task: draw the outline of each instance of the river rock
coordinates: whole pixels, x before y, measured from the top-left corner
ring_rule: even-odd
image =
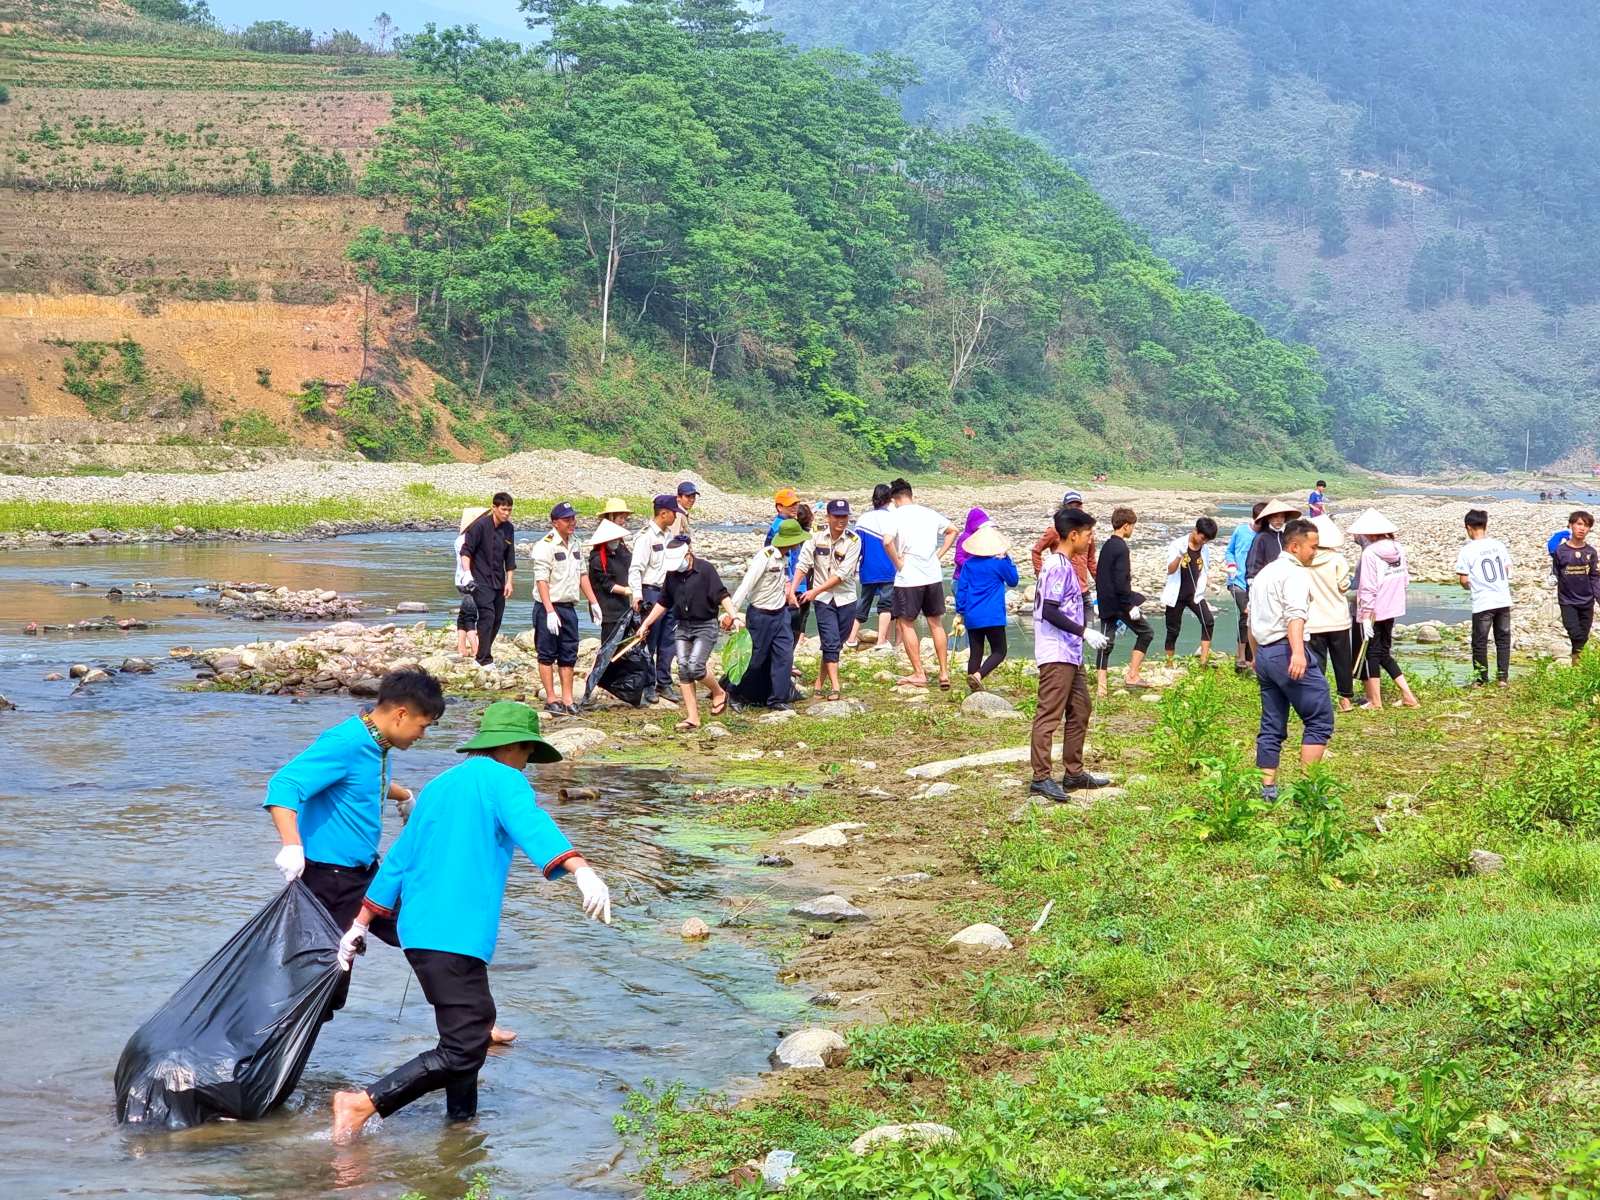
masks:
[[[1415,631],[1416,641],[1420,644],[1438,644],[1443,640],[1439,629],[1431,625],[1421,625]]]
[[[146,660],[139,657],[129,657],[123,661],[120,667],[121,672],[133,674],[148,674],[153,672],[155,668]]]
[[[903,885],[927,882],[933,878],[929,872],[917,871],[883,878],[882,882],[886,884],[896,884]]]
[[[429,613],[429,607],[425,602],[417,601],[406,601],[398,603],[395,607],[395,613],[400,614]]]
[[[701,734],[704,737],[714,739],[722,739],[730,736],[729,731],[721,725],[715,724],[709,724],[702,729]]]
[[[1476,875],[1487,875],[1496,873],[1503,869],[1505,861],[1503,856],[1497,853],[1483,849],[1474,849],[1469,852],[1468,861],[1469,870]]]
[[[779,1070],[791,1069],[804,1070],[826,1069],[841,1066],[849,1056],[848,1045],[840,1035],[832,1030],[818,1027],[797,1030],[784,1038],[771,1054],[769,1060],[773,1068]]]
[[[72,679],[80,679],[84,677],[89,673],[91,669],[87,664],[81,663],[74,663],[69,666],[68,673],[68,677]]]
[[[814,994],[809,998],[808,1003],[817,1007],[834,1008],[840,1006],[844,997],[837,991],[827,990]]]
[[[812,848],[838,848],[848,844],[848,832],[865,826],[861,823],[841,822],[809,831],[785,841],[784,845],[797,845]]]
[[[374,676],[367,675],[356,678],[350,681],[346,687],[351,696],[359,698],[369,698],[378,696],[381,680]]]
[[[796,715],[793,709],[781,709],[768,712],[758,720],[763,724],[776,724],[785,723],[793,719]]]
[[[94,667],[81,677],[80,686],[106,681],[112,678],[108,671]]]
[[[792,860],[781,855],[768,853],[761,856],[757,862],[758,866],[773,868],[785,868],[793,865]]]
[[[960,930],[949,939],[947,944],[962,948],[989,951],[1009,951],[1014,946],[1003,930],[991,924],[985,923],[977,923]]]
[[[868,914],[850,903],[845,897],[835,894],[825,894],[792,906],[789,911],[791,915],[797,915],[813,920],[820,920],[838,923],[869,920]]]
[[[1024,716],[1009,700],[998,694],[987,690],[970,693],[963,701],[961,706],[963,714],[988,719],[1018,719]]]
[[[56,682],[61,681],[65,678],[61,672],[50,672],[43,677],[43,681],[50,682]]]
[[[16,705],[3,695],[0,695],[0,711],[7,711],[16,709]]]
[[[851,1152],[859,1156],[864,1156],[881,1146],[904,1141],[930,1144],[956,1140],[958,1136],[955,1130],[945,1125],[933,1122],[915,1122],[903,1124],[889,1124],[878,1126],[861,1135],[850,1144]]]
[[[527,630],[516,635],[512,640],[516,647],[530,653],[536,653],[537,647],[537,634],[531,630]]]
[[[940,781],[928,785],[917,794],[919,799],[938,799],[953,794],[959,790],[958,785],[945,781]]]
[[[340,621],[329,626],[326,631],[330,635],[337,638],[354,637],[359,637],[366,632],[366,627],[356,621]]]
[[[959,770],[1027,762],[1030,757],[1030,747],[1020,746],[963,756],[953,759],[936,761],[909,768],[904,772],[909,778],[936,779]]]
[[[710,929],[706,922],[699,918],[692,917],[686,919],[681,926],[680,935],[684,940],[693,941],[700,941],[707,940],[710,936]]]
[[[608,740],[607,735],[604,731],[591,727],[578,726],[549,732],[545,736],[545,740],[555,747],[566,759],[580,758],[597,748]]]
[[[849,717],[866,713],[868,707],[858,699],[825,700],[811,705],[805,710],[809,717],[829,719]]]

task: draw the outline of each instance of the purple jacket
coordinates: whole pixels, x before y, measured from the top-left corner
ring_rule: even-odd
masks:
[[[1409,573],[1403,550],[1392,538],[1383,538],[1370,544],[1363,550],[1358,569],[1357,607],[1359,616],[1381,621],[1403,616],[1406,610],[1406,593],[1409,582]]]

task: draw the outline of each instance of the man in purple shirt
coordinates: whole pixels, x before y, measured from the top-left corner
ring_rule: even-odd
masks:
[[[1107,643],[1106,635],[1087,626],[1082,588],[1071,559],[1087,552],[1096,518],[1081,509],[1062,507],[1053,518],[1059,541],[1056,551],[1045,556],[1037,586],[1034,613],[1035,658],[1039,668],[1038,702],[1031,735],[1032,792],[1057,803],[1068,801],[1068,791],[1105,787],[1110,779],[1084,770],[1082,753],[1092,709],[1083,660],[1085,643],[1096,651]],[[1052,738],[1063,723],[1064,776],[1059,785],[1052,777]]]

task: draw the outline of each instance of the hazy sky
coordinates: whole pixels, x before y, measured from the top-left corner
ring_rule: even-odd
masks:
[[[525,41],[531,37],[514,0],[356,0],[344,0],[331,4],[317,0],[273,0],[264,6],[260,0],[210,0],[210,9],[224,26],[243,26],[257,20],[279,19],[323,33],[332,28],[349,29],[364,37],[370,34],[373,17],[381,11],[390,14],[401,32],[419,31],[428,20],[441,26],[475,23],[485,34]]]

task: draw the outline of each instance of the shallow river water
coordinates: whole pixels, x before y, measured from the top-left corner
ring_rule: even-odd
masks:
[[[549,808],[612,883],[618,922],[610,929],[582,920],[571,885],[544,882],[518,857],[491,979],[502,1022],[522,1035],[485,1065],[479,1121],[452,1128],[437,1096],[412,1105],[350,1149],[335,1149],[326,1136],[331,1091],[368,1082],[435,1041],[430,1010],[416,988],[398,951],[377,945],[358,966],[349,1005],[323,1033],[292,1103],[268,1120],[154,1135],[116,1127],[111,1075],[126,1038],[281,885],[271,863],[275,840],[259,804],[268,774],[354,706],[348,699],[287,700],[179,690],[189,672],[166,657],[170,646],[230,644],[307,628],[223,620],[183,599],[108,603],[105,589],[140,579],[177,592],[222,577],[335,588],[380,602],[453,596],[437,535],[386,535],[326,542],[131,546],[16,553],[0,558],[0,689],[19,709],[0,714],[0,883],[6,901],[0,941],[6,997],[0,1039],[0,1195],[8,1197],[391,1197],[413,1188],[433,1197],[457,1196],[477,1170],[492,1172],[497,1194],[546,1197],[624,1194],[629,1190],[612,1121],[628,1086],[652,1079],[719,1088],[760,1071],[779,1027],[792,1026],[803,1002],[775,984],[770,959],[723,936],[702,947],[683,944],[669,930],[692,911],[715,921],[720,894],[750,887],[749,857],[674,818],[690,784],[663,769],[574,766],[535,769],[534,782]],[[396,778],[419,785],[453,763],[473,706],[456,706],[420,747],[397,757]],[[139,654],[158,665],[154,676],[123,675],[79,693],[41,676],[76,661],[114,665]],[[109,612],[152,621],[147,632],[22,636],[27,620],[67,621]],[[563,782],[599,787],[600,800],[567,804],[554,795]]]

